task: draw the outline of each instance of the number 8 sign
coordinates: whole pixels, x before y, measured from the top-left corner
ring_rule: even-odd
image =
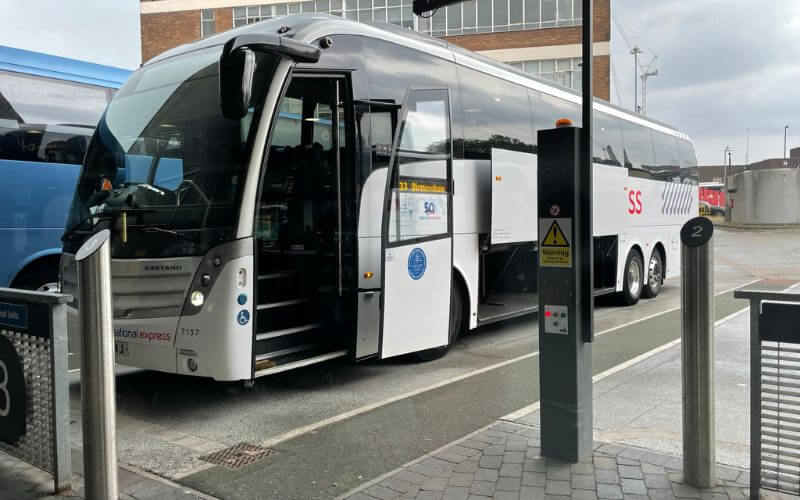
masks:
[[[15,348],[9,339],[4,336],[0,335],[0,440],[9,444],[15,444],[25,432],[26,428],[27,398],[23,367]]]

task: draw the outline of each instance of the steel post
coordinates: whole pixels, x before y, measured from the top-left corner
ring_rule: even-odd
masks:
[[[686,483],[701,488],[716,487],[715,462],[714,338],[713,259],[714,253],[711,224],[701,222],[697,218],[689,221],[682,231],[681,238],[683,242],[682,249],[681,297],[682,301],[682,393],[683,469]],[[700,239],[696,241],[690,240],[693,236]]]
[[[81,380],[83,447],[86,499],[118,499],[115,421],[115,392],[110,259],[110,234],[107,229],[92,236],[81,246],[76,255],[78,275],[79,307],[79,317],[81,337]]]
[[[750,499],[759,499],[761,480],[761,372],[761,342],[759,329],[760,309],[761,299],[751,298],[750,305],[750,420]]]

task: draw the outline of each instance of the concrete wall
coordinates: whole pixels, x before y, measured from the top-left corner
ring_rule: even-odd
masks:
[[[748,170],[730,177],[728,181],[728,190],[736,189],[732,196],[731,222],[743,224],[800,224],[800,169]]]

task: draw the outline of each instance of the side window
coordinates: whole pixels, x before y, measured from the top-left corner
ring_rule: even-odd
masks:
[[[674,136],[657,131],[652,131],[655,156],[655,163],[657,167],[664,167],[677,168],[679,164],[677,145],[676,139]]]
[[[424,86],[447,87],[450,100],[449,106],[453,130],[459,132],[453,134],[458,138],[461,134],[461,112],[456,65],[452,62],[424,52],[376,39],[364,37],[363,40],[370,100],[379,101],[400,105],[403,101],[408,86]],[[461,141],[454,143],[454,157],[458,158],[462,157]],[[445,16],[445,9],[441,9],[432,17],[435,25],[437,15]]]
[[[529,94],[532,110],[533,108],[534,125],[535,131],[543,129],[550,129],[555,127],[556,120],[563,118],[569,118],[577,128],[582,125],[582,119],[581,108],[579,104],[533,90],[528,90]]]
[[[515,84],[460,66],[458,70],[462,104],[464,131],[464,157],[468,159],[490,159],[491,149],[496,148],[525,152],[534,152],[534,138],[530,110],[525,88]]]
[[[101,116],[114,93],[106,88],[0,70],[0,159],[73,164],[82,164],[88,143]]]
[[[639,125],[626,120],[621,120],[624,150],[623,151],[623,161],[625,166],[635,172],[648,172],[654,166],[655,162],[651,130],[650,128]]]
[[[594,120],[593,129],[593,156],[594,162],[609,165],[618,166],[622,166],[622,152],[623,152],[620,120],[616,117],[595,111],[593,115]]]
[[[684,183],[689,183],[697,185],[698,181],[698,176],[697,161],[694,149],[690,141],[678,138],[677,142],[681,176]]]
[[[432,55],[391,43],[371,38],[364,38],[364,50],[367,63],[370,99],[384,101],[390,101],[398,104],[402,104],[408,85],[414,85],[421,86],[425,85],[446,86],[453,84],[457,81],[454,69],[454,65],[450,62]]]
[[[391,196],[388,243],[394,243],[449,234],[449,187],[451,152],[448,93],[444,90],[410,90],[406,105],[405,116],[401,124],[399,139],[394,152],[394,162],[391,180]]]
[[[397,117],[397,111],[393,109],[380,109],[372,108],[370,111],[371,147],[372,164],[372,170],[388,167],[394,135]]]

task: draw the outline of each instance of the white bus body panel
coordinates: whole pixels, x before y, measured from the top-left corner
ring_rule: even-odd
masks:
[[[189,375],[203,375],[210,376],[217,380],[235,381],[251,378],[252,370],[251,362],[253,354],[252,350],[254,309],[255,298],[253,293],[254,273],[253,256],[249,255],[236,258],[226,263],[217,279],[200,312],[194,315],[182,316],[177,328],[175,345],[177,352],[177,373]],[[187,365],[189,358],[194,358],[198,366],[197,371],[192,372]],[[243,287],[238,284],[239,269],[244,269],[246,279]],[[242,324],[237,319],[242,311],[246,311],[249,320]],[[247,297],[245,304],[241,305],[236,300],[241,293]],[[194,351],[196,356],[181,353],[182,349],[184,353]]]
[[[191,257],[156,259],[112,259],[113,330],[114,341],[120,347],[116,352],[116,362],[122,365],[165,372],[211,377],[217,380],[239,380],[251,378],[253,301],[253,256],[247,255],[227,261],[206,297],[201,311],[193,315],[180,316],[181,309],[202,257]],[[75,355],[69,364],[73,369],[79,366],[80,331],[76,308],[68,307],[68,328],[71,354]],[[74,294],[77,290],[75,267],[64,271],[64,284]],[[147,310],[155,304],[171,312],[161,317],[148,317]],[[237,285],[239,269],[244,269],[248,280],[243,288]],[[244,325],[238,324],[237,315],[245,309],[251,319]],[[188,358],[193,358],[197,364],[197,371],[188,370]],[[239,305],[237,299],[240,293],[245,293],[249,300],[243,305]],[[73,257],[67,254],[65,261],[68,268]],[[180,276],[173,270],[180,266]]]

